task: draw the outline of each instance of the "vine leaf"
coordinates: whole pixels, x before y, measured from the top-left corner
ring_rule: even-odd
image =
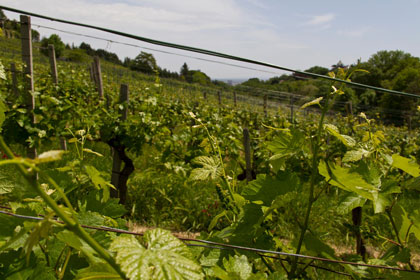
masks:
[[[29,262],[30,253],[31,253],[34,246],[37,245],[41,238],[47,238],[49,235],[50,231],[52,227],[52,223],[51,218],[53,217],[54,213],[55,212],[52,212],[47,215],[46,215],[44,219],[36,224],[25,243],[26,253],[26,260],[28,264]]]
[[[189,179],[195,181],[211,179],[213,180],[219,178],[222,174],[222,167],[221,167],[219,159],[216,157],[202,156],[201,156],[194,158],[192,161],[193,164],[201,165],[203,167],[193,169],[190,175]]]
[[[319,238],[312,234],[306,234],[304,238],[304,243],[307,250],[326,258],[335,259],[336,259],[334,249],[332,248],[327,244],[321,241]]]
[[[317,98],[309,102],[308,102],[301,106],[301,109],[305,109],[307,107],[314,105],[319,105],[320,107],[320,102],[323,98],[324,97],[321,97]]]
[[[15,189],[15,185],[13,181],[11,181],[8,177],[0,175],[0,195],[3,194],[9,193],[13,191]]]
[[[116,252],[116,262],[120,265],[122,270],[131,280],[142,279],[186,279],[190,280],[203,279],[204,276],[201,270],[201,266],[192,260],[192,256],[186,245],[172,235],[169,231],[160,229],[156,229],[145,232],[144,238],[145,248],[134,236],[120,236],[115,239],[110,246],[110,250]]]
[[[347,151],[343,158],[343,162],[356,162],[360,160],[365,157],[368,157],[370,154],[370,152],[362,148],[360,149]]]
[[[341,167],[333,163],[328,163],[328,167],[326,161],[321,161],[318,167],[320,174],[325,177],[325,180],[330,184],[336,186],[340,188],[357,194],[365,198],[373,201],[378,193],[378,189],[364,180],[362,176],[359,173],[355,172],[348,168]]]
[[[403,171],[414,177],[419,177],[420,175],[420,167],[414,160],[404,157],[401,156],[397,154],[393,154],[392,157],[393,161],[392,166],[402,170]]]
[[[77,237],[77,235],[72,232],[68,230],[63,230],[56,235],[57,239],[61,241],[70,247],[71,247],[83,253],[90,262],[100,262],[101,260],[100,258],[95,255],[95,251],[86,243],[82,240]]]
[[[341,200],[337,208],[337,213],[343,215],[348,213],[352,210],[357,207],[362,207],[365,203],[368,200],[354,193],[350,192],[348,192]]]
[[[305,148],[304,143],[305,137],[302,132],[301,132],[296,129],[292,130],[285,130],[280,132],[272,141],[268,143],[267,147],[274,155],[269,159],[274,169],[274,173],[275,172],[286,169],[286,162],[287,158],[291,157],[301,152],[305,152]]]
[[[97,152],[87,148],[83,148],[83,151],[89,153],[93,154],[100,157],[103,157],[103,155]]]
[[[99,171],[94,167],[90,165],[85,165],[85,170],[87,174],[91,180],[94,185],[96,189],[103,189],[103,201],[105,202],[109,199],[110,195],[110,190],[109,192],[110,187],[115,189],[115,187],[104,179],[101,175],[100,171]]]
[[[353,147],[356,145],[356,141],[351,137],[347,135],[340,134],[338,128],[335,126],[331,124],[325,124],[324,127],[328,133],[335,137],[342,142],[345,146],[349,147]]]
[[[279,172],[277,176],[273,177],[268,175],[259,174],[256,180],[252,181],[246,186],[244,188],[242,192],[242,196],[251,201],[262,201],[265,206],[270,206],[277,196],[286,194],[287,193],[296,190],[299,185],[299,180],[295,173],[288,172]]]
[[[102,262],[98,262],[96,263],[92,263],[89,267],[78,270],[78,272],[75,278],[75,280],[92,280],[96,279],[100,280],[105,279],[113,280],[117,279],[121,279],[121,278],[112,268],[109,264]]]
[[[252,274],[252,265],[248,262],[248,258],[244,255],[239,256],[235,255],[236,256],[229,256],[228,260],[224,257],[223,262],[224,269],[218,266],[214,266],[213,271],[214,276],[222,280],[239,280],[262,279],[266,279],[262,273]]]
[[[392,217],[394,218],[400,240],[406,242],[408,241],[409,236],[413,233],[416,238],[420,241],[420,211],[416,210],[410,213],[409,213],[400,205],[395,204],[392,209]]]
[[[63,150],[50,150],[52,151],[48,151],[41,154],[34,160],[33,160],[35,164],[37,164],[55,161],[61,160],[62,156],[67,152]]]

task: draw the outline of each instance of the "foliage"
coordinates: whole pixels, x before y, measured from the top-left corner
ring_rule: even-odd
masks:
[[[137,71],[138,71],[151,74],[157,69],[157,65],[156,60],[152,54],[145,52],[142,51],[139,55],[137,55],[135,59],[131,62],[130,67],[130,69]]]
[[[59,36],[60,35],[54,34],[53,34],[48,37],[49,38],[44,37],[41,41],[41,45],[43,49],[41,49],[41,52],[46,55],[48,56],[48,46],[53,44],[56,56],[57,57],[61,57],[65,48],[65,45]]]

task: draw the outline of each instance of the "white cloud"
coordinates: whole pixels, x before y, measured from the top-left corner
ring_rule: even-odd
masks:
[[[328,13],[328,14],[312,16],[310,20],[306,22],[305,21],[305,25],[317,26],[322,25],[327,25],[332,21],[334,20],[335,16],[336,15],[332,13]]]

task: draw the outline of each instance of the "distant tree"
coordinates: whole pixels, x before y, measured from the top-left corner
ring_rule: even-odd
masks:
[[[188,65],[185,62],[180,69],[180,73],[181,79],[182,79],[190,83],[192,83],[192,74],[193,74],[189,69]]]
[[[42,47],[41,52],[46,55],[48,55],[48,45],[50,44],[54,45],[54,46],[56,57],[60,57],[62,55],[65,48],[65,44],[64,44],[58,34],[53,34],[48,38],[44,37],[41,41],[41,45]]]
[[[7,20],[8,19],[3,10],[1,8],[0,10],[0,20]]]
[[[318,87],[314,85],[309,83],[306,83],[302,86],[301,86],[298,92],[299,94],[307,96],[316,96],[318,94],[319,90],[319,88]]]
[[[31,32],[32,41],[35,42],[39,42],[40,40],[40,33],[36,30],[32,29]]]
[[[420,94],[420,58],[411,55],[400,50],[393,51],[380,51],[371,56],[367,62],[363,62],[358,65],[359,68],[367,70],[370,73],[356,72],[351,79],[356,82],[370,85],[380,87],[417,94]],[[404,122],[404,117],[398,112],[413,110],[417,104],[415,99],[378,92],[374,95],[372,93],[362,89],[356,89],[357,94],[362,101],[366,104],[366,108],[370,108],[373,106],[379,106],[381,109],[381,116],[385,122],[392,123],[396,125],[402,125]]]
[[[76,48],[76,49],[71,50],[68,52],[66,56],[69,61],[76,62],[86,62],[90,60],[90,57],[86,54],[85,50]]]
[[[188,74],[190,70],[189,69],[188,65],[185,63],[184,63],[181,68],[180,71],[180,75],[186,77]]]
[[[204,73],[199,70],[194,70],[192,71],[188,71],[193,74],[191,75],[192,79],[192,83],[196,83],[202,85],[207,85],[211,84],[211,79]]]
[[[103,49],[97,49],[94,54],[105,60],[111,62],[115,64],[117,64],[121,65],[122,63],[117,54],[113,53]]]
[[[342,61],[340,60],[337,62],[338,63],[331,66],[331,71],[335,71],[340,68],[344,68],[347,69],[348,67],[348,65],[344,65]]]
[[[79,47],[80,49],[85,50],[85,51],[88,55],[93,56],[95,54],[95,50],[93,50],[91,46],[89,46],[91,45],[84,42],[82,42]]]
[[[250,79],[242,83],[242,85],[253,87],[264,87],[264,81],[261,80],[257,78],[250,78]]]
[[[156,69],[157,71],[157,65],[156,61],[154,57],[151,53],[144,52],[142,51],[132,62],[130,66],[131,69],[133,70],[151,74],[152,72],[153,74]]]
[[[172,78],[177,79],[179,78],[179,74],[176,72],[175,71],[173,72],[164,68],[163,69],[159,67],[158,66],[158,71],[160,75],[160,77],[167,78]]]
[[[123,66],[130,68],[132,63],[132,59],[128,57],[126,57],[123,62]]]
[[[314,66],[304,71],[306,72],[322,75],[327,75],[329,71],[329,69],[324,67],[318,66]]]

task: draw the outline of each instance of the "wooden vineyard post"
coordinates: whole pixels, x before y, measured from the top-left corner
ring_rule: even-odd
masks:
[[[22,59],[24,66],[23,72],[24,74],[24,84],[26,103],[27,109],[33,124],[36,122],[35,117],[34,111],[35,107],[35,98],[33,94],[34,89],[33,74],[33,66],[32,47],[31,24],[31,20],[29,16],[20,15],[21,31],[21,37]],[[37,152],[35,147],[29,147],[27,151],[28,157],[33,159],[37,157]]]
[[[250,141],[249,130],[248,128],[244,128],[243,131],[243,139],[245,156],[246,168],[245,172],[246,174],[246,178],[247,182],[251,181],[252,179],[252,173],[251,156],[251,152]]]
[[[207,99],[207,92],[205,89],[203,92],[203,97],[206,101]]]
[[[94,59],[94,72],[97,89],[99,96],[100,100],[104,98],[103,89],[102,76],[101,71],[100,60],[98,56],[95,56]]]
[[[95,85],[96,87],[97,85],[96,78],[95,69],[95,65],[93,61],[90,66],[90,74],[91,80]]]
[[[237,94],[235,90],[233,93],[233,96],[234,106],[237,107]]]
[[[264,101],[263,105],[264,115],[266,117],[268,116],[267,109],[267,105],[268,97],[266,93],[264,96]]]
[[[111,184],[115,186],[116,189],[111,189],[111,197],[120,197],[120,203],[123,204],[125,203],[127,187],[126,183],[129,175],[134,170],[134,166],[132,166],[132,163],[125,154],[125,147],[120,145],[118,146],[112,146],[114,151],[113,154],[113,163],[111,179]],[[124,84],[121,84],[120,91],[119,103],[124,105],[123,109],[120,110],[120,117],[121,121],[125,121],[128,116],[128,108],[129,96],[128,85]],[[123,161],[125,162],[125,166],[123,170],[121,170],[122,162]]]
[[[412,128],[411,123],[411,115],[408,115],[407,117],[407,121],[408,131],[411,131]]]
[[[49,58],[51,71],[52,78],[55,85],[59,84],[58,83],[58,76],[57,69],[56,58],[54,46],[55,45],[49,44],[48,47]]]
[[[364,243],[361,233],[360,228],[362,221],[362,207],[357,207],[352,210],[352,216],[353,226],[355,227],[356,243],[356,250],[357,254],[358,254],[364,258],[366,253],[366,249]]]
[[[124,84],[122,84],[120,88],[120,103],[124,103],[125,104],[124,108],[120,110],[121,118],[121,120],[125,121],[127,119],[128,115],[128,107],[127,105],[129,101],[129,98],[128,85]]]
[[[17,99],[19,95],[17,84],[17,72],[15,63],[11,63],[10,65],[12,76],[12,89],[14,94]]]
[[[218,103],[220,107],[222,104],[221,95],[221,91],[219,91],[217,92],[218,96]]]
[[[351,99],[348,103],[349,112],[350,116],[353,116],[353,111],[352,102]]]

